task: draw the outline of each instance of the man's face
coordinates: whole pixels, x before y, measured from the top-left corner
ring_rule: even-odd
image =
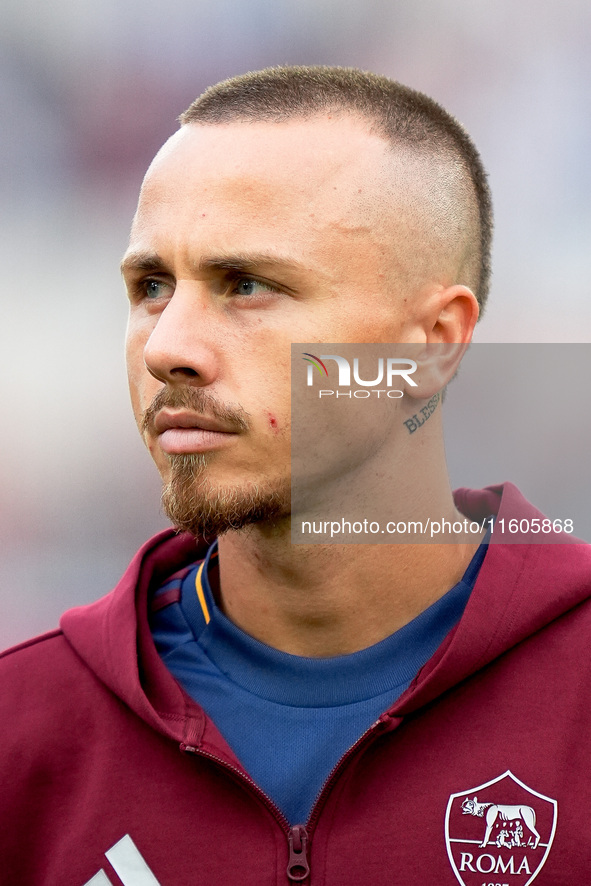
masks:
[[[384,170],[390,162],[385,142],[356,119],[319,117],[304,121],[185,126],[170,139],[152,164],[144,183],[123,268],[130,299],[127,354],[130,389],[136,420],[164,481],[173,520],[185,528],[215,533],[255,521],[278,518],[289,513],[290,483],[290,343],[419,341],[417,294],[401,283],[407,272],[402,255],[397,253],[396,206],[383,210]]]

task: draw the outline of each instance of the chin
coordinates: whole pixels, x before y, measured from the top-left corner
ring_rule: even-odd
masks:
[[[258,482],[249,481],[238,485],[225,485],[208,477],[208,454],[204,454],[178,455],[170,457],[169,477],[163,488],[162,503],[165,513],[179,531],[186,531],[197,537],[213,538],[232,530],[239,530],[251,525],[264,523],[275,524],[289,516],[291,501],[291,483],[289,477],[273,481],[265,477]]]

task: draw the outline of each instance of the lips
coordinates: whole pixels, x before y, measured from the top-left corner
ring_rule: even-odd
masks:
[[[161,409],[157,414],[154,420],[154,428],[158,435],[172,429],[197,429],[207,431],[213,431],[219,433],[235,433],[234,428],[231,429],[218,419],[204,416],[187,411],[178,411],[166,409]]]
[[[158,435],[158,442],[163,451],[170,455],[179,454],[201,453],[216,449],[226,445],[237,436],[236,431],[218,419],[197,414],[186,410],[180,411],[161,409],[154,418],[153,427]]]

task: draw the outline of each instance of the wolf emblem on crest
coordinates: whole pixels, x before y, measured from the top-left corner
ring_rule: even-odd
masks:
[[[485,817],[486,825],[484,838],[479,845],[481,849],[487,846],[494,826],[499,818],[502,822],[516,822],[511,834],[506,828],[501,831],[496,841],[496,846],[517,846],[524,845],[522,822],[533,836],[533,845],[530,837],[528,842],[532,849],[536,849],[540,840],[540,835],[535,827],[536,820],[535,810],[529,805],[509,805],[489,803],[479,803],[476,794],[472,799],[466,798],[461,805],[462,813],[479,817]]]

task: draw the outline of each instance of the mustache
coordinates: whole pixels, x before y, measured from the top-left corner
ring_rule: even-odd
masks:
[[[154,420],[159,411],[165,408],[181,408],[193,411],[204,417],[212,417],[224,423],[231,430],[238,432],[249,431],[248,413],[239,405],[224,405],[216,397],[200,388],[185,386],[177,388],[171,388],[165,387],[158,392],[149,407],[144,411],[141,421],[141,433],[155,434]]]

